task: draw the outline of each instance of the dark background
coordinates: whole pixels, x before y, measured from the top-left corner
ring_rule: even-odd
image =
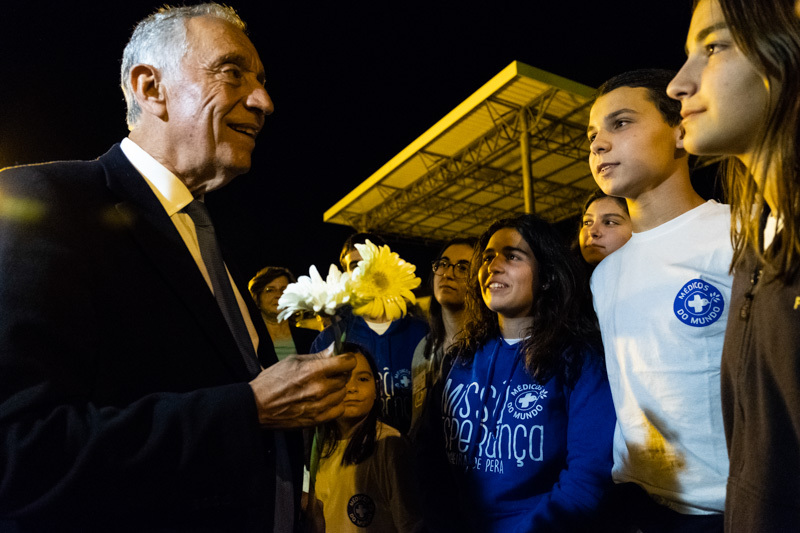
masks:
[[[514,59],[593,87],[624,70],[648,67],[679,68],[684,58],[683,45],[691,13],[691,2],[595,1],[538,0],[503,2],[321,2],[229,0],[249,26],[251,37],[267,70],[267,88],[276,106],[258,140],[251,171],[208,199],[219,228],[236,251],[244,271],[251,273],[268,264],[286,265],[300,276],[313,263],[326,272],[351,228],[322,223],[323,213]],[[0,33],[0,167],[53,160],[96,158],[126,135],[124,99],[118,85],[120,57],[134,24],[159,6],[160,2],[28,2],[3,6]],[[394,250],[416,265],[424,278],[433,250],[390,240]]]

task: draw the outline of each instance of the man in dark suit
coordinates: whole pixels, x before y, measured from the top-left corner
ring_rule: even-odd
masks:
[[[198,224],[188,213],[189,205],[248,170],[256,136],[273,105],[264,87],[263,65],[234,10],[210,4],[164,10],[139,23],[123,56],[122,82],[128,104],[129,137],[95,161],[55,163],[14,168],[0,174],[0,531],[293,531],[298,513],[300,464],[296,428],[314,425],[341,415],[345,384],[355,363],[352,355],[330,358],[324,353],[291,357],[277,364],[267,332],[233,264],[226,260],[223,267],[236,301],[227,307],[215,299],[213,267],[208,266]],[[227,317],[237,307],[247,339],[239,336]]]

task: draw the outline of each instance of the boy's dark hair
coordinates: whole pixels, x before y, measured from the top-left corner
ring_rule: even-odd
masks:
[[[677,73],[666,69],[640,69],[622,73],[609,79],[597,89],[595,99],[621,87],[642,88],[647,89],[649,98],[655,105],[670,126],[680,125],[682,118],[680,114],[681,106],[680,101],[670,98],[666,92],[667,86]]]
[[[386,245],[385,240],[377,234],[366,232],[359,232],[349,236],[343,244],[339,259],[340,264],[344,270],[347,270],[347,265],[344,264],[344,258],[347,254],[356,249],[354,244],[364,244],[366,240],[368,240],[377,246],[381,246]]]
[[[359,464],[368,458],[373,454],[377,437],[377,424],[381,417],[381,409],[379,375],[376,363],[371,355],[363,346],[350,342],[345,342],[342,346],[342,353],[361,353],[368,363],[375,379],[375,389],[376,397],[371,409],[362,422],[356,428],[344,451],[341,463],[342,466]],[[335,420],[327,422],[320,427],[320,457],[325,458],[330,457],[336,449],[339,441],[342,437]]]

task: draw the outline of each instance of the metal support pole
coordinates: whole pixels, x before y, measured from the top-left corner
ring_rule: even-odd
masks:
[[[534,194],[532,183],[528,123],[528,117],[527,110],[523,110],[522,121],[522,132],[520,138],[520,149],[521,165],[523,185],[524,207],[526,215],[535,213]]]

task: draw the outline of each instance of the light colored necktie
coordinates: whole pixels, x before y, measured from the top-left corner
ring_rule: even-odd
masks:
[[[261,370],[251,339],[243,318],[226,270],[215,234],[214,228],[205,205],[200,200],[194,200],[183,209],[190,216],[194,223],[202,258],[206,266],[212,285],[214,296],[221,311],[235,340],[249,372],[255,377]]]

